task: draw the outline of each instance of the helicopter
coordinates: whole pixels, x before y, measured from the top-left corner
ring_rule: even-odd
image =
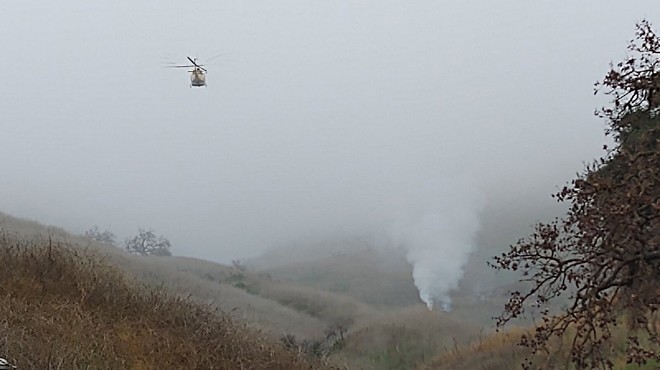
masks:
[[[206,77],[207,69],[203,68],[204,64],[197,64],[197,58],[186,57],[192,65],[180,65],[168,66],[174,68],[191,68],[193,69],[187,72],[191,72],[191,82],[190,87],[206,87]]]

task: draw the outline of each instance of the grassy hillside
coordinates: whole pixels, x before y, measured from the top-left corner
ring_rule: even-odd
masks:
[[[254,282],[247,278],[246,282],[256,294],[260,294],[292,307],[299,307],[317,317],[327,320],[342,316],[350,319],[344,339],[333,355],[354,368],[363,369],[414,369],[452,348],[469,344],[492,326],[491,318],[501,307],[503,299],[495,301],[491,296],[480,299],[470,296],[465,296],[458,292],[455,296],[455,308],[454,312],[429,311],[419,298],[411,276],[411,265],[406,261],[403,251],[371,246],[366,241],[344,241],[333,244],[306,246],[296,246],[271,252],[267,256],[247,262],[248,271],[254,270],[256,275],[265,274],[271,278],[269,282]]]
[[[236,322],[223,313],[164,292],[146,288],[128,277],[121,271],[103,262],[93,250],[85,251],[53,240],[31,241],[5,233],[0,236],[0,260],[6,268],[0,269],[0,318],[0,354],[23,369],[155,369],[178,368],[201,369],[235,369],[239,367],[261,369],[306,369],[312,366],[308,360],[265,338],[262,334]]]
[[[181,257],[159,257],[113,256],[111,260],[136,277],[141,281],[155,287],[161,287],[182,297],[188,297],[198,302],[220,308],[224,311],[275,338],[279,338],[282,333],[291,333],[304,337],[313,337],[322,335],[323,329],[326,325],[322,320],[269,299],[251,293],[234,285],[231,280],[231,271],[229,267],[209,262]]]
[[[27,243],[35,241],[46,242],[50,241],[91,250],[103,257],[106,262],[120,269],[141,282],[160,290],[165,290],[180,297],[189,298],[201,304],[207,304],[220,309],[238,320],[243,321],[275,338],[285,332],[304,337],[322,336],[326,324],[320,320],[277,303],[249,293],[232,285],[226,280],[220,280],[216,278],[229,273],[230,267],[207,261],[183,257],[144,257],[132,255],[114,246],[101,244],[84,237],[71,234],[57,227],[45,226],[34,221],[21,219],[0,213],[0,229]]]
[[[40,240],[42,245],[51,241],[61,244],[78,246],[92,251],[115,269],[156,290],[185,301],[189,299],[210,309],[218,307],[242,327],[266,337],[280,349],[283,345],[341,366],[358,369],[413,369],[458,346],[467,345],[492,327],[490,317],[500,308],[501,299],[486,295],[478,296],[471,290],[454,294],[455,310],[451,313],[429,312],[419,298],[411,277],[411,268],[402,251],[376,247],[364,241],[356,240],[333,241],[322,245],[309,245],[273,252],[262,258],[231,266],[185,257],[142,257],[131,255],[113,246],[99,244],[82,237],[68,234],[63,230],[0,215],[0,228],[14,232],[26,241]]]
[[[568,337],[561,341],[555,339],[548,345],[548,352],[541,352],[533,355],[529,348],[518,346],[522,334],[529,333],[530,329],[513,327],[505,332],[496,333],[479,338],[468,345],[458,346],[443,353],[419,368],[419,370],[471,370],[475,369],[492,370],[498,370],[521,369],[524,362],[530,361],[532,368],[543,369],[575,369],[569,364],[567,347],[570,340]],[[626,334],[622,329],[611,333],[621,345],[612,354],[613,370],[660,370],[660,364],[652,362],[644,366],[640,366],[626,363],[624,346]]]
[[[355,326],[352,332],[348,335],[341,354],[348,362],[361,369],[413,369],[427,362],[449,349],[459,345],[466,345],[479,336],[481,330],[478,326],[455,318],[450,314],[438,311],[430,311],[422,304],[402,309],[392,310],[375,315]]]
[[[420,367],[420,370],[453,370],[472,369],[495,370],[503,370],[516,369],[521,368],[522,361],[531,354],[522,347],[517,346],[523,331],[518,329],[514,329],[502,334],[495,334],[480,338],[469,345],[465,346],[457,346],[445,352],[425,365]],[[554,367],[546,367],[550,369]]]
[[[247,265],[257,271],[284,280],[302,284],[315,289],[337,293],[352,297],[368,305],[378,307],[403,307],[422,303],[412,278],[412,266],[406,261],[404,251],[373,246],[369,241],[341,240],[336,241],[284,248],[273,251],[260,258],[248,261]]]

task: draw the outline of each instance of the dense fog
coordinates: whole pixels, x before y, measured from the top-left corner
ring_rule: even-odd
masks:
[[[257,255],[269,247],[307,238],[321,239],[345,235],[363,235],[406,248],[423,300],[448,305],[447,292],[455,287],[479,229],[483,207],[513,200],[522,207],[545,207],[551,194],[602,152],[604,124],[592,114],[606,100],[593,96],[593,84],[607,72],[609,60],[619,60],[639,18],[638,9],[620,1],[559,2],[555,1],[374,1],[351,2],[309,1],[131,1],[95,2],[71,0],[56,2],[20,1],[3,4],[0,20],[2,38],[0,104],[1,211],[82,233],[95,224],[124,238],[143,226],[171,239],[174,253],[224,262]],[[189,88],[188,70],[161,68],[171,63],[185,63],[188,55],[206,61],[208,88]],[[639,6],[659,14],[660,2],[643,0]]]

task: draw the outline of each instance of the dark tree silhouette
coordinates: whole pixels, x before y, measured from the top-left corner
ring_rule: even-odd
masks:
[[[137,235],[125,241],[125,249],[132,253],[145,256],[151,255],[158,256],[172,256],[170,251],[171,245],[168,239],[163,236],[156,236],[152,230],[139,229]]]
[[[594,368],[610,369],[617,344],[613,339],[614,330],[626,332],[626,353],[628,362],[642,364],[652,361],[660,362],[659,312],[660,300],[660,133],[659,91],[660,40],[647,21],[637,24],[636,38],[630,42],[627,60],[612,66],[603,81],[597,84],[596,90],[612,97],[612,104],[596,113],[608,121],[607,134],[613,136],[616,146],[608,150],[605,157],[587,166],[586,171],[555,195],[558,201],[571,204],[567,215],[548,224],[538,224],[530,237],[521,240],[506,253],[496,257],[491,264],[496,269],[519,271],[529,284],[529,290],[513,292],[498,321],[499,326],[523,314],[528,303],[544,307],[550,300],[560,297],[568,299],[568,306],[557,313],[543,309],[535,331],[523,337],[521,343],[535,351],[548,350],[550,339],[555,338],[568,344],[570,359],[577,369]],[[523,366],[530,369],[532,362],[527,361]]]
[[[115,234],[107,230],[101,232],[98,226],[95,225],[84,233],[86,237],[99,242],[115,245],[117,243]]]

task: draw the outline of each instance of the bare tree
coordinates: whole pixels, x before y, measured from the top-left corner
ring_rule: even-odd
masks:
[[[353,320],[349,318],[338,318],[329,324],[324,331],[326,340],[331,341],[331,347],[336,349],[341,348],[345,345],[345,343],[349,329],[353,325]]]
[[[247,268],[246,267],[240,259],[236,259],[232,260],[232,269],[241,272],[245,272]]]
[[[636,37],[629,46],[630,56],[623,62],[613,65],[603,81],[597,84],[597,90],[613,97],[612,105],[597,112],[609,122],[607,134],[613,136],[617,145],[607,151],[607,155],[586,168],[585,172],[555,195],[558,201],[570,203],[568,215],[549,224],[539,224],[532,235],[512,246],[508,252],[494,258],[492,266],[498,269],[519,271],[530,286],[529,290],[513,292],[497,324],[502,325],[524,313],[528,302],[544,307],[551,299],[567,296],[569,305],[558,313],[551,313],[545,309],[535,331],[523,337],[521,343],[536,351],[547,350],[550,339],[569,340],[570,360],[578,369],[595,368],[613,368],[612,356],[615,352],[614,330],[625,331],[627,339],[626,352],[628,362],[642,365],[650,361],[660,362],[660,321],[658,316],[660,303],[660,117],[658,110],[660,40],[647,21],[637,24]],[[532,363],[527,361],[523,367],[530,368]]]
[[[84,233],[86,237],[96,241],[113,245],[117,245],[116,239],[116,235],[111,232],[107,230],[101,232],[98,226],[95,225]]]
[[[152,230],[142,229],[140,228],[137,235],[125,241],[125,249],[132,253],[145,256],[149,255],[160,256],[172,256],[170,251],[171,245],[169,240],[163,236],[157,236]]]

